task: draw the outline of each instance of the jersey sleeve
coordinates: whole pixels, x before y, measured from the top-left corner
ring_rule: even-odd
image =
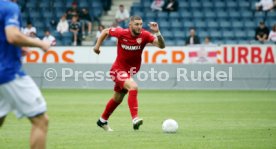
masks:
[[[109,35],[115,37],[119,38],[122,32],[122,28],[110,28],[109,31]]]
[[[155,39],[155,36],[153,35],[149,32],[147,32],[148,39],[148,43],[152,43]]]
[[[20,13],[19,7],[16,5],[9,5],[4,19],[4,23],[5,27],[12,26],[14,26],[20,28],[20,23],[19,19]]]

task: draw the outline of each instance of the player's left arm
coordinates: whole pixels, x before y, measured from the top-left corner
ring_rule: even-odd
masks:
[[[165,48],[165,43],[164,39],[159,30],[158,24],[155,22],[150,22],[149,26],[150,26],[151,31],[156,35],[156,37],[152,43],[154,46],[164,49],[162,48]]]

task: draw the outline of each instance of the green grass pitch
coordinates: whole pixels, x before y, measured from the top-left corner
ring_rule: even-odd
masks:
[[[131,120],[126,98],[120,106],[111,117],[109,121],[115,132],[109,133],[105,132],[96,126],[96,122],[103,110],[107,101],[108,101],[113,93],[112,90],[50,90],[42,90],[48,104],[48,112],[50,119],[49,130],[47,144],[47,149],[276,149],[276,91],[177,91],[139,90],[139,115],[145,120],[139,131],[132,130]],[[28,144],[30,125],[27,119],[17,120],[13,114],[9,114],[4,125],[0,130],[0,149],[25,149],[29,147]],[[164,134],[161,129],[162,121],[167,118],[172,118],[176,120],[180,127],[176,134]]]

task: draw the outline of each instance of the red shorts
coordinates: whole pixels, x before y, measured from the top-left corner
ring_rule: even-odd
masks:
[[[125,89],[124,88],[124,84],[127,79],[131,78],[130,74],[125,71],[115,70],[111,69],[113,70],[110,70],[110,74],[111,78],[115,83],[114,87],[114,91],[120,93],[126,93],[129,92]]]

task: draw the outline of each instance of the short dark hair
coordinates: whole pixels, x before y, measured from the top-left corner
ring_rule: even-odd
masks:
[[[138,20],[142,20],[143,19],[139,16],[131,16],[130,19],[130,21]]]

